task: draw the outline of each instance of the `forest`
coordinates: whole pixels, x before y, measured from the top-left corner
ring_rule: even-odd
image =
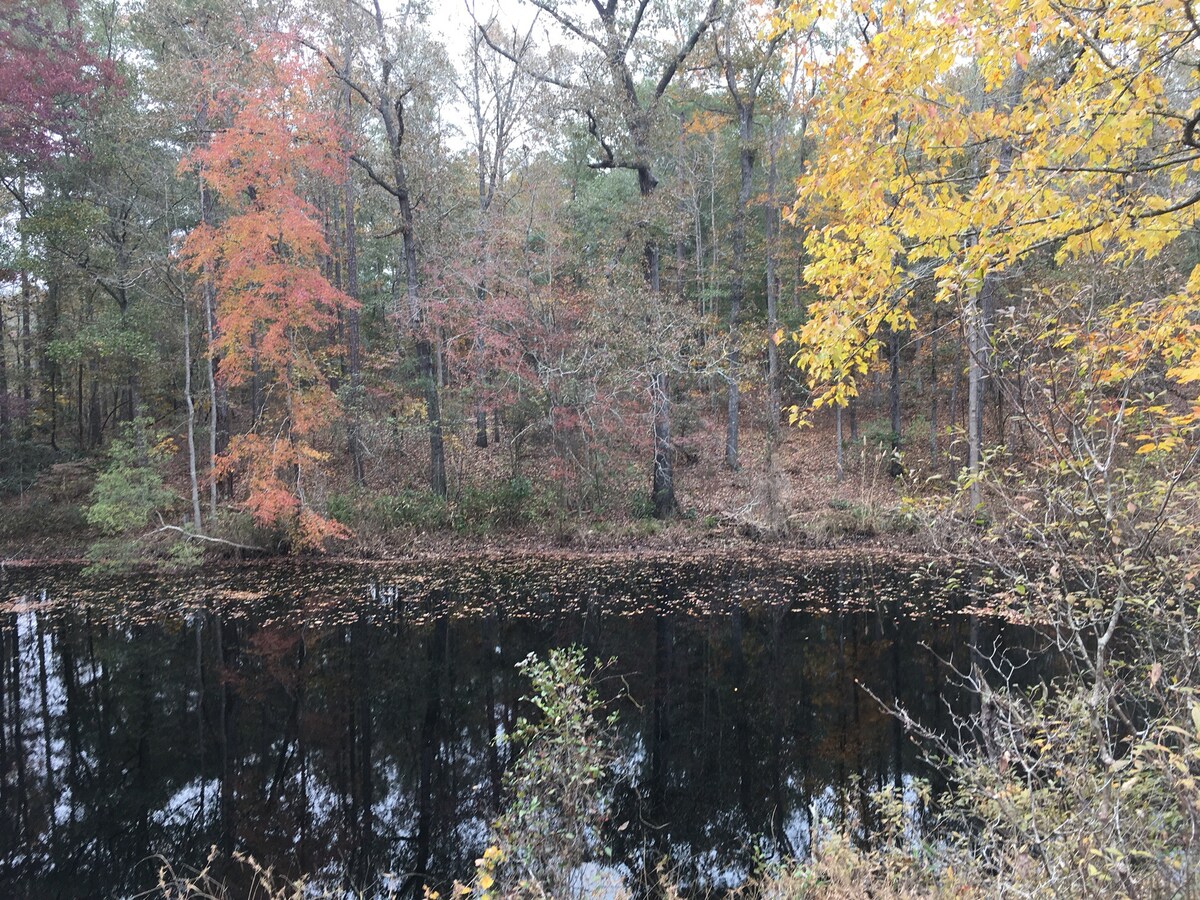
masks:
[[[588,522],[689,518],[751,534],[830,536],[910,531],[926,495],[958,498],[957,520],[982,512],[988,471],[1038,471],[1052,459],[1102,481],[1128,456],[1172,484],[1194,423],[1194,178],[1197,159],[1190,6],[1131,6],[1113,19],[1041,4],[850,3],[828,10],[796,4],[568,4],[531,0],[490,11],[413,5],[197,3],[83,4],[65,0],[36,8],[7,2],[3,35],[5,233],[0,366],[0,485],[16,502],[5,537],[49,523],[58,531],[90,527],[102,557],[159,522],[145,555],[204,536],[260,548],[322,550],[395,529],[509,528],[549,522],[564,541]],[[813,530],[811,496],[852,514]]]
[[[883,710],[937,762],[946,791],[938,839],[916,850],[903,818],[918,791],[895,770],[894,795],[878,788],[803,865],[751,872],[758,890],[776,896],[996,896],[1194,896],[1200,822],[1200,688],[1195,623],[1200,548],[1200,16],[1191,0],[503,0],[302,0],[0,0],[0,557],[5,564],[88,563],[87,573],[197,571],[202,562],[273,558],[283,567],[369,559],[468,560],[473,551],[559,553],[568,568],[593,551],[720,552],[762,563],[810,548],[945,566],[936,579],[967,598],[969,657],[946,663],[971,700],[935,733],[889,697],[838,694]],[[508,808],[458,896],[553,896],[556,864],[529,854],[557,834],[581,836],[559,851],[584,866],[591,786],[613,762],[598,749],[609,734],[588,663],[556,652],[526,664],[545,723],[510,717],[518,741],[550,741],[562,755],[518,754],[509,778],[548,807]],[[1061,667],[1030,689],[1008,657],[980,650],[978,618],[991,615],[1040,632]],[[48,783],[54,770],[43,629],[12,625],[10,695],[21,720],[20,656],[39,652]],[[218,621],[210,661],[196,626],[198,681],[243,652]],[[670,669],[673,630],[657,621],[652,665]],[[451,654],[430,645],[430,686]],[[647,733],[664,740],[657,692]]]

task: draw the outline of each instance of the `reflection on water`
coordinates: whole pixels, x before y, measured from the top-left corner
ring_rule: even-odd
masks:
[[[924,722],[938,728],[962,705],[937,657],[964,661],[971,642],[1029,642],[1030,635],[949,613],[923,576],[865,565],[810,568],[728,561],[588,563],[544,561],[461,567],[246,567],[183,577],[85,581],[72,572],[19,573],[0,582],[0,658],[0,896],[41,897],[125,896],[153,885],[159,856],[181,865],[200,865],[212,847],[246,851],[288,873],[308,873],[332,884],[376,888],[388,872],[412,890],[468,872],[498,808],[506,753],[494,740],[522,711],[523,685],[513,666],[528,653],[577,642],[618,663],[603,692],[628,691],[621,709],[621,773],[608,838],[617,872],[637,873],[667,853],[684,883],[721,888],[743,879],[758,855],[805,854],[815,817],[871,819],[867,791],[923,774],[917,749],[855,682],[887,701],[897,698]],[[932,813],[914,808],[918,827]]]

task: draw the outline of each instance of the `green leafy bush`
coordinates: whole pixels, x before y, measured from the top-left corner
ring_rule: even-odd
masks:
[[[24,541],[39,535],[52,535],[59,536],[83,530],[87,526],[84,509],[75,502],[54,502],[44,497],[38,497],[27,502],[7,506],[0,517],[0,539],[16,539]]]
[[[331,518],[358,531],[385,531],[402,528],[408,528],[426,531],[447,527],[450,522],[449,507],[444,499],[426,491],[404,490],[396,494],[373,494],[362,491],[330,495],[326,504],[326,513]]]
[[[629,502],[629,511],[633,518],[640,520],[653,519],[655,512],[654,503],[652,497],[644,491],[641,491],[632,495]]]
[[[432,530],[446,527],[450,522],[449,510],[445,499],[427,491],[406,490],[394,495],[374,495],[369,500],[369,516],[371,522],[388,528],[407,527],[423,530]]]
[[[507,807],[495,825],[496,846],[505,862],[501,873],[501,888],[493,895],[521,894],[519,885],[534,885],[548,897],[578,896],[579,867],[585,860],[599,856],[602,851],[600,829],[611,801],[606,778],[615,757],[615,713],[606,714],[595,685],[599,662],[590,667],[581,648],[552,649],[544,660],[531,653],[517,668],[531,681],[532,693],[525,699],[533,705],[534,717],[521,717],[508,740],[518,754],[505,778],[508,795]]]
[[[176,500],[176,495],[164,485],[158,466],[168,457],[168,448],[163,444],[149,447],[149,439],[145,432],[147,422],[139,421],[129,425],[120,438],[114,440],[108,450],[108,463],[98,478],[91,494],[91,502],[86,511],[86,522],[106,536],[114,537],[144,528],[155,512],[168,506]]]

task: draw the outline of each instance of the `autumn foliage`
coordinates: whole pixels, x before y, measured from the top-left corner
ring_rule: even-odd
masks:
[[[333,354],[327,334],[354,301],[328,281],[320,266],[329,253],[319,211],[306,194],[313,179],[339,180],[345,170],[339,133],[315,99],[323,85],[323,75],[280,39],[262,43],[234,88],[217,94],[212,101],[214,118],[230,109],[228,124],[183,162],[195,168],[224,208],[224,220],[216,226],[200,224],[188,236],[181,249],[190,270],[215,290],[218,337],[212,350],[221,355],[221,376],[231,388],[248,383],[257,370],[265,381],[263,407],[250,431],[233,439],[217,471],[217,478],[235,470],[244,473],[245,505],[259,524],[286,527],[300,546],[319,546],[326,538],[344,535],[344,529],[311,509],[307,494],[327,456],[316,446],[322,430],[336,421],[341,411],[327,371]]]
[[[1184,0],[1071,8],[1048,0],[890,0],[881,4],[850,4],[858,36],[827,61],[809,63],[822,88],[813,112],[822,129],[821,154],[800,183],[797,201],[788,211],[794,222],[817,222],[806,240],[811,260],[804,273],[823,295],[809,308],[810,319],[795,335],[799,363],[816,392],[816,404],[847,402],[888,330],[912,330],[919,316],[917,296],[968,314],[988,278],[1003,279],[1021,269],[1078,266],[1117,273],[1159,258],[1193,227],[1200,165],[1200,99],[1194,65],[1186,64],[1196,30]],[[1141,297],[1088,295],[1087,278],[1070,289],[1059,276],[1028,285],[1027,297],[1042,297],[1042,310],[1058,309],[1035,337],[1042,347],[1082,348],[1094,388],[1121,391],[1132,377],[1163,368],[1179,387],[1200,381],[1200,344],[1194,323],[1200,304],[1200,268],[1173,280],[1169,263]],[[1185,418],[1158,417],[1153,444],[1195,424],[1200,411],[1192,409]],[[797,3],[790,12],[791,25],[812,28],[813,10]],[[1142,407],[1152,417],[1166,409],[1151,401]]]
[[[0,154],[11,162],[35,167],[63,154],[81,149],[76,129],[97,106],[104,89],[120,85],[112,61],[98,58],[84,40],[75,3],[70,0],[34,4],[20,0],[0,0]]]

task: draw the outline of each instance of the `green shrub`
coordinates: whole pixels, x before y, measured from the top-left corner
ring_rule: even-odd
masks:
[[[26,502],[6,507],[0,517],[0,538],[27,540],[33,537],[51,535],[61,536],[86,529],[87,523],[83,507],[74,502],[54,502],[44,497],[37,497]]]
[[[459,526],[485,530],[490,527],[511,528],[526,524],[532,519],[534,492],[530,482],[526,477],[518,476],[501,481],[491,488],[480,488],[468,487],[463,489],[456,504],[456,515]]]
[[[353,527],[357,524],[359,516],[358,507],[360,498],[352,493],[331,493],[326,500],[326,513],[327,517],[341,524]]]
[[[644,492],[638,492],[631,497],[629,504],[629,510],[632,517],[639,520],[652,519],[655,514],[655,509],[653,499],[650,495]]]
[[[449,509],[446,500],[426,491],[405,490],[395,494],[371,494],[361,490],[330,495],[326,502],[326,515],[356,531],[385,531],[406,528],[428,531],[446,527],[450,521]]]
[[[877,419],[867,424],[863,431],[863,439],[867,447],[874,451],[880,448],[889,449],[899,444],[899,435],[892,429],[889,421],[884,419]]]
[[[367,513],[368,522],[376,527],[387,529],[408,527],[420,530],[434,530],[446,527],[450,521],[449,509],[445,499],[427,491],[405,490],[395,495],[374,495],[369,498]]]
[[[164,486],[159,467],[169,454],[163,445],[149,446],[149,436],[145,434],[146,422],[138,421],[127,426],[121,437],[113,440],[108,451],[108,463],[99,476],[91,494],[91,502],[86,511],[87,523],[106,536],[113,537],[145,528],[154,513],[172,504],[176,499],[175,493]]]
[[[528,896],[579,897],[579,869],[586,859],[603,857],[602,829],[611,805],[611,789],[608,777],[616,755],[615,713],[606,715],[596,688],[601,664],[588,665],[582,648],[552,649],[544,660],[531,653],[517,668],[531,681],[533,692],[527,699],[535,709],[532,718],[520,717],[511,735],[503,739],[513,745],[518,754],[506,776],[507,806],[495,824],[495,859],[504,859],[499,888],[491,896],[522,894],[521,886],[538,886]]]

